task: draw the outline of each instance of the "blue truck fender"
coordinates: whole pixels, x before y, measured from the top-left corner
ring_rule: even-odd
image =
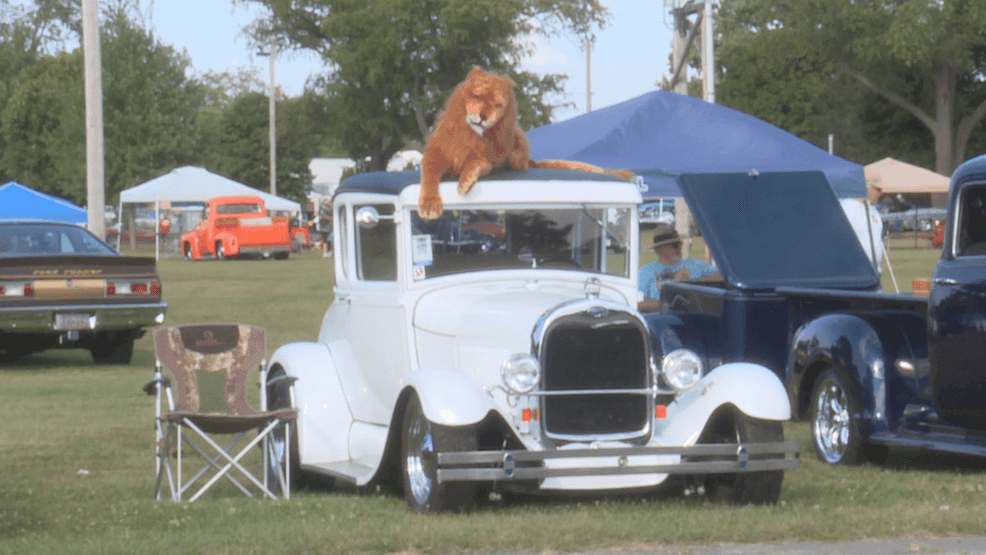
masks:
[[[858,389],[863,411],[870,414],[872,422],[886,424],[887,417],[886,396],[887,367],[891,362],[887,355],[886,345],[907,345],[899,329],[886,320],[878,317],[849,314],[830,314],[818,318],[804,325],[796,331],[792,341],[786,373],[786,381],[793,415],[804,415],[810,407],[812,390],[817,377],[828,368],[840,368]]]
[[[710,367],[718,365],[721,359],[719,353],[710,351],[710,347],[716,343],[708,340],[718,336],[718,330],[720,325],[713,316],[700,314],[672,314],[650,313],[643,316],[649,330],[653,352],[658,359],[664,355],[676,349],[683,348],[691,349],[703,357],[705,363]]]
[[[731,405],[749,417],[762,420],[785,421],[791,418],[790,406],[784,386],[775,373],[766,367],[756,364],[739,362],[722,365],[703,377],[700,383],[680,395],[675,403],[668,406],[667,418],[668,426],[661,435],[664,442],[671,444],[691,445],[697,441],[707,422],[719,408]]]
[[[297,432],[300,463],[349,461],[349,431],[353,422],[353,416],[348,404],[340,379],[337,366],[327,345],[311,342],[297,342],[287,344],[277,349],[271,358],[268,367],[271,373],[281,370],[288,376],[295,378],[294,389],[294,407],[298,409]]]
[[[398,406],[403,407],[409,394],[416,394],[420,400],[423,411],[427,419],[438,424],[450,426],[461,426],[475,424],[484,419],[489,412],[497,409],[492,397],[474,379],[455,369],[449,368],[425,368],[412,371],[405,379],[401,400]]]

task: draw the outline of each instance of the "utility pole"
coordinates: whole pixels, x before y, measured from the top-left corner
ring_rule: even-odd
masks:
[[[703,96],[706,101],[713,104],[715,103],[715,75],[714,52],[714,29],[712,0],[705,0],[704,9],[704,14],[702,18],[702,36],[703,48],[702,57],[703,79]]]
[[[87,229],[95,235],[105,239],[104,150],[100,43],[97,0],[82,0],[85,98],[86,122],[87,213]],[[120,222],[123,214],[119,214]]]
[[[270,192],[273,196],[277,194],[276,179],[276,98],[275,61],[276,54],[275,45],[272,39],[270,53],[270,84],[269,113],[269,132],[270,154]]]
[[[592,41],[591,36],[587,35],[585,42],[586,46],[587,76],[587,112],[591,112],[592,108],[591,99],[592,95],[591,90],[591,63]]]

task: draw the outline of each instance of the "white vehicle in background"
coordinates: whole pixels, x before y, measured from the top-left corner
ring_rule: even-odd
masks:
[[[410,508],[421,512],[459,510],[473,505],[480,483],[493,492],[510,491],[551,494],[649,490],[670,482],[669,476],[679,477],[684,486],[718,500],[743,504],[776,502],[785,469],[798,468],[798,442],[783,442],[782,422],[791,416],[786,390],[773,372],[759,365],[738,362],[708,369],[693,350],[667,347],[650,333],[645,317],[637,312],[640,190],[631,182],[584,172],[533,170],[497,173],[479,182],[467,196],[459,196],[452,181],[440,185],[446,211],[438,221],[421,221],[416,212],[419,171],[361,174],[342,182],[333,199],[336,285],[316,342],[289,343],[270,357],[268,391],[271,408],[297,407],[298,431],[289,435],[294,478],[323,476],[363,485],[399,478]]]

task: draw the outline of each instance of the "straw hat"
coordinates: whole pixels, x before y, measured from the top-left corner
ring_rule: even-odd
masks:
[[[657,249],[664,246],[672,245],[676,245],[680,246],[683,238],[687,238],[687,236],[680,236],[675,228],[671,225],[664,223],[659,223],[654,233],[652,248]]]

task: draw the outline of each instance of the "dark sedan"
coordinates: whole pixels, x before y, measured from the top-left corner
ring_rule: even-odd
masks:
[[[124,256],[88,231],[76,225],[52,222],[0,221],[0,350],[13,357],[54,348],[83,348],[89,350],[96,363],[128,364],[132,357],[134,341],[145,334],[145,328],[163,323],[168,304],[162,301],[161,283],[153,258]]]

